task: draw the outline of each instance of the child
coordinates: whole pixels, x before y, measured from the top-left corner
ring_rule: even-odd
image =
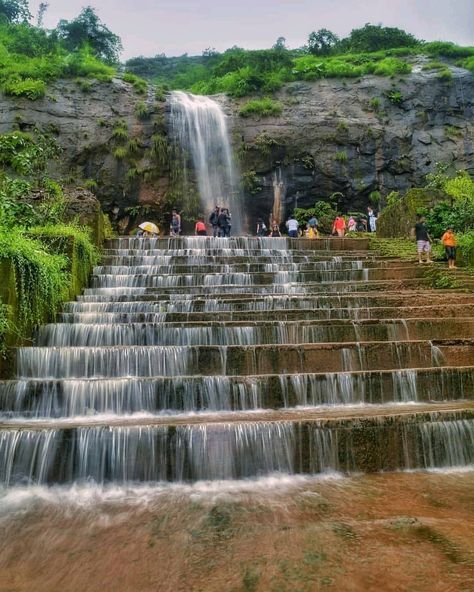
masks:
[[[444,245],[446,254],[448,261],[448,266],[450,270],[456,268],[456,246],[457,242],[452,228],[448,228],[441,238],[442,244]]]

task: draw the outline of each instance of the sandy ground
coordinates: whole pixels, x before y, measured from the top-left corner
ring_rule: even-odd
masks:
[[[322,480],[307,478],[288,479],[283,483],[271,478],[252,484],[206,484],[155,491],[145,488],[138,493],[112,490],[98,497],[92,488],[81,491],[40,490],[34,495],[16,492],[0,498],[0,592],[286,592],[349,591],[474,592],[474,472],[444,474],[402,473]]]

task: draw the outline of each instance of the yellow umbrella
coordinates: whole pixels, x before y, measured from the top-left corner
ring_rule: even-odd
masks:
[[[159,230],[158,226],[153,223],[149,222],[143,222],[143,223],[139,225],[139,228],[146,232],[148,232],[152,234],[159,234]]]

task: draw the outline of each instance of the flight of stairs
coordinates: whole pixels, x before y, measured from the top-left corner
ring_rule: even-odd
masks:
[[[88,289],[74,302],[67,303],[57,323],[40,327],[33,347],[18,348],[15,379],[0,383],[0,485],[59,484],[87,481],[118,483],[252,478],[275,473],[287,474],[465,467],[474,463],[474,294],[461,290],[432,290],[424,267],[371,253],[366,239],[300,239],[187,237],[174,239],[120,238],[109,240]]]

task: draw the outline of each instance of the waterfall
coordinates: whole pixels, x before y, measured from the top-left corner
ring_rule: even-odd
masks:
[[[171,132],[183,151],[191,157],[196,176],[203,212],[207,218],[215,206],[228,207],[232,215],[232,234],[238,234],[242,229],[243,225],[241,204],[232,156],[232,152],[228,133],[226,117],[220,105],[211,98],[204,96],[197,96],[180,91],[173,91],[170,98],[170,122]]]
[[[284,212],[283,206],[283,202],[285,191],[285,187],[281,168],[278,168],[273,174],[273,185],[274,199],[272,212],[271,216],[270,223],[271,224],[275,223],[279,225],[283,222]]]
[[[232,237],[225,240],[211,237],[135,238],[110,239],[85,294],[67,305],[56,320],[37,329],[33,346],[16,348],[15,379],[0,382],[0,488],[33,484],[114,483],[245,479],[277,474],[431,469],[470,466],[474,461],[474,410],[460,407],[460,401],[470,398],[474,388],[474,369],[468,363],[454,365],[472,335],[474,327],[466,317],[446,318],[445,300],[440,299],[441,317],[413,317],[413,295],[379,286],[373,272],[390,270],[384,258],[335,251],[331,241],[302,241],[293,249],[285,238]],[[465,317],[472,311],[472,295],[452,293],[453,307],[467,305]],[[437,295],[426,298],[430,316],[435,314]]]

